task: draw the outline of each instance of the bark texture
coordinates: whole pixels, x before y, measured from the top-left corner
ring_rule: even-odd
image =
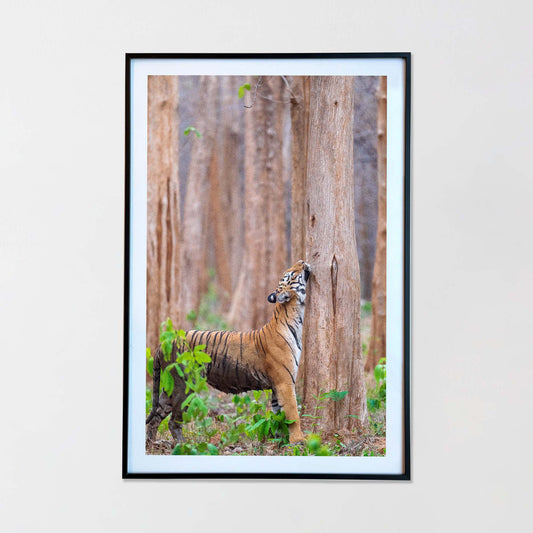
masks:
[[[296,76],[290,79],[291,93],[290,113],[291,123],[291,146],[292,168],[291,199],[291,265],[301,259],[306,260],[306,228],[308,217],[306,197],[307,167],[307,159],[309,124],[310,90],[310,77]],[[298,394],[303,397],[303,377],[305,373],[305,352],[302,352],[298,371],[297,386]]]
[[[360,334],[360,284],[354,220],[353,128],[354,110],[354,92],[353,77],[316,77],[310,80],[310,99],[306,201],[308,212],[306,232],[306,258],[313,270],[310,279],[304,328],[304,347],[305,357],[303,402],[309,414],[317,403],[314,397],[333,389],[350,392],[341,402],[326,401],[320,414],[324,417],[317,421],[321,429],[334,431],[344,428],[360,427],[366,424],[367,412]]]
[[[213,244],[214,261],[212,265],[215,269],[220,307],[219,311],[224,313],[228,311],[231,297],[236,286],[243,252],[243,209],[240,161],[241,155],[239,151],[243,141],[243,130],[244,124],[242,108],[237,97],[240,78],[229,76],[219,77],[219,89],[220,113],[215,139],[214,162],[211,177],[210,222],[210,240]]]
[[[381,77],[378,95],[378,139],[377,143],[378,151],[378,222],[376,246],[376,254],[372,285],[372,311],[371,334],[367,359],[365,363],[365,371],[372,371],[381,358],[386,356],[386,255],[387,221],[386,213],[387,205],[387,91],[387,77]]]
[[[355,223],[358,254],[360,262],[361,290],[361,298],[370,302],[372,293],[372,281],[376,244],[378,191],[377,178],[377,93],[379,77],[373,76],[358,76],[353,79],[355,84],[354,157],[355,187]]]
[[[173,76],[148,76],[148,87],[147,210],[147,250],[146,345],[153,349],[158,345],[160,323],[168,317],[176,320],[178,316],[178,273],[180,208],[178,170],[178,78]]]
[[[258,95],[252,108],[245,110],[245,168],[244,213],[244,254],[240,269],[239,279],[228,318],[229,323],[236,329],[253,329],[264,325],[270,317],[273,310],[267,302],[267,296],[277,286],[280,276],[288,265],[288,259],[286,239],[286,205],[287,201],[284,188],[282,142],[283,114],[286,107],[283,103],[285,86],[280,76],[262,77],[258,91]]]
[[[190,311],[198,309],[202,295],[206,292],[208,280],[207,269],[207,252],[208,248],[207,229],[209,211],[210,175],[214,163],[213,156],[213,150],[216,127],[217,78],[212,76],[202,76],[199,81],[198,110],[194,126],[201,134],[201,139],[195,136],[191,139],[193,143],[184,208],[181,239],[180,290],[180,318],[179,323],[181,327],[188,328],[192,326],[191,322],[186,320],[186,316]]]
[[[310,77],[294,77],[291,81],[291,89],[292,93],[290,110],[291,120],[292,181],[291,208],[291,264],[304,258],[306,237],[306,222],[307,218],[305,196],[307,173],[307,160],[309,117],[310,89]]]

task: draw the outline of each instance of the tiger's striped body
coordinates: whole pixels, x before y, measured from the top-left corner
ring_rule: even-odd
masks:
[[[268,297],[268,301],[275,304],[273,316],[267,324],[259,329],[246,332],[228,331],[202,331],[192,330],[187,332],[186,339],[191,348],[201,344],[206,346],[205,351],[212,358],[206,369],[208,384],[223,392],[238,393],[254,390],[273,389],[272,406],[275,411],[283,409],[288,420],[295,420],[289,427],[291,443],[304,439],[300,426],[295,393],[295,382],[301,353],[306,287],[311,267],[300,260],[284,274],[275,292]],[[147,440],[154,440],[160,422],[172,411],[169,428],[176,442],[182,440],[181,431],[182,412],[181,405],[185,398],[185,385],[173,369],[175,388],[170,398],[164,391],[158,396],[160,372],[171,362],[165,361],[160,346],[154,357],[154,387],[152,411],[147,419]],[[174,345],[171,360],[175,360],[178,347]]]

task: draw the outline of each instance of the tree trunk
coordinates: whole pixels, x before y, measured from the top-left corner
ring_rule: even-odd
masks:
[[[290,111],[291,119],[292,182],[291,193],[291,265],[301,259],[305,259],[306,237],[306,225],[308,217],[306,198],[307,163],[310,93],[310,77],[295,76],[290,81],[292,94]],[[298,369],[297,390],[299,395],[303,397],[303,377],[305,373],[305,353],[302,352]],[[302,343],[305,345],[305,338]]]
[[[284,83],[280,76],[262,77],[254,107],[245,110],[245,169],[244,252],[239,279],[228,318],[229,323],[237,329],[252,329],[262,326],[270,318],[272,311],[266,300],[267,296],[277,286],[280,276],[287,267],[286,224],[286,199],[284,194],[282,164],[282,118],[284,110]],[[256,82],[252,80],[251,85],[255,87]]]
[[[236,286],[242,258],[243,238],[243,212],[239,144],[241,140],[243,125],[242,105],[238,99],[239,78],[232,76],[219,77],[220,112],[219,123],[217,130],[215,154],[216,162],[213,167],[211,186],[210,228],[211,240],[214,244],[214,266],[216,274],[220,311],[226,313],[230,305],[231,297]]]
[[[147,178],[147,246],[146,345],[153,349],[158,345],[160,323],[169,317],[176,321],[178,314],[178,275],[180,206],[179,195],[178,160],[178,78],[174,76],[148,76],[148,115]]]
[[[316,403],[315,397],[331,390],[350,391],[346,398],[338,402],[327,400],[321,403],[326,408],[317,412],[324,418],[317,420],[319,429],[334,431],[365,426],[367,418],[366,399],[360,336],[360,284],[354,220],[353,127],[354,111],[354,92],[353,77],[311,77],[306,200],[309,211],[306,232],[306,259],[312,267],[304,326],[305,371],[303,400],[307,413],[313,413]]]
[[[380,77],[372,76],[357,76],[355,79],[354,160],[355,184],[355,223],[361,281],[361,298],[367,301],[371,301],[372,287],[372,281],[376,244],[377,218],[378,195],[377,174],[377,104],[376,93]]]
[[[293,94],[291,101],[291,136],[292,158],[292,184],[291,207],[291,264],[305,257],[306,225],[307,215],[305,211],[305,196],[307,172],[307,154],[308,142],[310,78],[297,76],[291,79],[291,90]]]
[[[185,329],[191,327],[192,323],[186,320],[186,315],[191,311],[197,311],[202,297],[206,291],[208,282],[207,269],[207,227],[209,208],[210,173],[213,162],[213,148],[216,129],[217,77],[211,76],[202,76],[199,85],[199,93],[198,110],[196,114],[194,127],[200,132],[201,137],[197,138],[194,132],[190,133],[193,144],[184,207],[184,213],[182,227],[182,239],[180,275],[180,318],[179,325]]]
[[[382,357],[386,357],[386,253],[387,225],[386,211],[387,207],[387,154],[387,79],[384,75],[380,81],[378,96],[378,221],[376,249],[376,256],[373,275],[372,288],[372,311],[371,334],[367,359],[365,363],[365,371],[372,371]]]

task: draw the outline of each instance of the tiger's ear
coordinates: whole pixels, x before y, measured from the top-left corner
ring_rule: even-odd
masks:
[[[268,302],[273,303],[277,302],[276,301],[276,296],[275,292],[272,292],[267,298]]]

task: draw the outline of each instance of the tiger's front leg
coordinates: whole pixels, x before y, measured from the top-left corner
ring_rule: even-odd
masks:
[[[301,430],[300,421],[297,406],[296,396],[294,386],[289,384],[282,384],[282,385],[275,387],[275,396],[282,410],[284,410],[287,420],[293,420],[294,422],[288,426],[289,428],[289,444],[295,444],[306,439]]]

